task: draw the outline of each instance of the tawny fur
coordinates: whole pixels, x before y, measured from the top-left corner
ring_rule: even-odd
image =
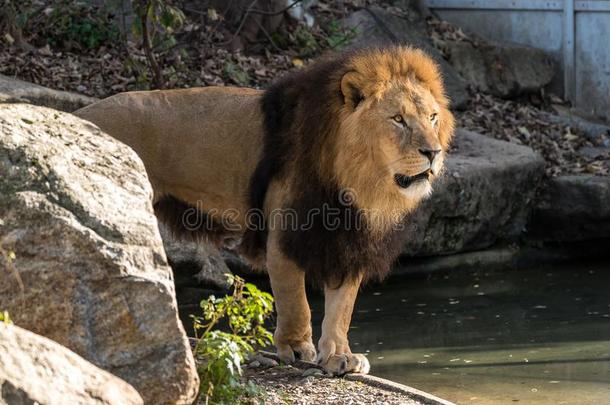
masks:
[[[177,215],[192,207],[217,221],[230,219],[226,225],[238,226],[244,239],[240,250],[254,265],[267,265],[278,309],[278,326],[275,335],[278,351],[284,360],[294,360],[295,352],[306,360],[313,360],[316,353],[312,341],[309,309],[305,294],[305,276],[323,284],[327,303],[317,359],[332,373],[368,372],[368,362],[364,356],[351,353],[347,337],[354,301],[361,281],[383,277],[402,248],[403,236],[393,229],[431,192],[431,182],[439,175],[455,128],[438,67],[423,51],[398,46],[381,49],[366,49],[324,59],[281,80],[265,92],[248,89],[213,87],[198,89],[127,93],[114,96],[77,111],[77,115],[98,125],[101,129],[132,147],[142,159],[154,190],[154,203]],[[362,213],[368,227],[365,231],[339,229],[335,234],[319,225],[312,231],[285,231],[272,225],[272,212],[283,216],[287,207],[304,218],[308,210],[327,204],[340,207],[354,217]],[[405,188],[397,185],[394,175],[414,176],[431,169],[431,181],[422,181]],[[264,229],[247,230],[248,210],[255,208],[264,212]],[[433,162],[421,153],[422,149],[441,150]],[[345,190],[351,200],[346,204],[336,201]],[[404,119],[402,124],[393,119],[397,115]]]
[[[154,204],[165,196],[170,195],[203,211],[217,215],[221,213],[236,212],[231,217],[241,228],[245,226],[244,215],[248,208],[248,200],[250,176],[260,159],[264,133],[260,108],[261,91],[244,88],[209,87],[179,90],[131,92],[119,94],[100,101],[77,111],[76,115],[92,122],[109,134],[133,148],[143,161],[154,191]]]

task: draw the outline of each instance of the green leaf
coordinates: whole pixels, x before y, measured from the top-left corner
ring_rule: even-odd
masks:
[[[193,316],[195,330],[204,330],[196,345],[195,352],[196,356],[205,366],[199,367],[201,382],[200,390],[208,395],[209,402],[218,403],[235,403],[238,393],[243,393],[246,389],[239,379],[242,363],[247,356],[255,351],[255,347],[264,347],[272,342],[272,334],[264,328],[264,322],[271,315],[273,308],[273,299],[270,294],[260,291],[255,285],[248,283],[236,276],[231,276],[229,280],[233,286],[233,294],[223,297],[210,296],[207,300],[203,300],[200,304],[203,316]],[[219,329],[219,322],[227,322],[231,332],[226,332]]]
[[[0,321],[5,323],[6,324],[12,324],[12,321],[7,311],[4,311],[0,312]]]

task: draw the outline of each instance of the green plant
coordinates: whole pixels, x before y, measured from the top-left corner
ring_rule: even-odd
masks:
[[[309,58],[314,56],[326,49],[341,49],[351,41],[356,36],[358,32],[356,28],[345,28],[339,21],[335,20],[318,26],[310,27],[304,24],[298,24],[288,35],[288,42],[297,48],[298,55],[303,58]],[[278,32],[271,37],[278,46],[286,47],[287,42]]]
[[[162,69],[157,59],[159,55],[171,49],[177,43],[173,33],[184,24],[185,16],[182,11],[165,0],[132,0],[132,5],[136,15],[132,27],[133,34],[142,38],[142,46],[147,59],[155,88],[161,88],[165,87],[165,81]]]
[[[240,382],[242,363],[249,354],[253,353],[256,347],[264,347],[273,343],[272,335],[264,326],[265,321],[273,312],[273,299],[271,295],[261,291],[255,286],[236,276],[230,276],[229,281],[233,286],[233,293],[223,298],[212,296],[201,302],[203,317],[193,316],[195,333],[197,341],[194,351],[196,356],[200,361],[199,372],[201,379],[200,393],[206,396],[206,402],[219,404],[234,403],[236,398],[241,395],[252,396],[257,394],[256,386]],[[218,329],[222,321],[226,331]]]
[[[311,57],[320,52],[321,48],[311,30],[311,29],[304,24],[299,24],[296,28],[290,35],[297,47],[299,51],[299,56],[306,58]]]
[[[114,41],[119,38],[119,30],[115,23],[111,9],[105,6],[95,7],[90,2],[73,0],[58,0],[51,2],[43,2],[32,0],[0,0],[0,5],[4,10],[5,25],[9,26],[9,32],[17,36],[16,42],[23,44],[24,36],[38,47],[48,44],[53,47],[78,46],[90,49],[94,49]],[[2,20],[2,12],[0,12],[0,20]]]
[[[64,0],[56,3],[51,9],[49,16],[50,41],[52,45],[56,45],[60,42],[70,41],[81,45],[89,49],[95,49],[102,45],[116,40],[119,36],[119,30],[107,10],[94,8],[88,4],[78,1]]]
[[[340,22],[335,20],[329,23],[326,31],[326,41],[329,48],[334,49],[341,49],[345,45],[349,43],[357,34],[357,28],[346,28],[341,25]]]
[[[0,312],[0,322],[2,322],[6,324],[12,324],[12,320],[11,320],[8,312],[7,311],[4,311]]]
[[[246,86],[250,85],[251,80],[248,72],[243,69],[237,64],[229,60],[227,60],[224,65],[223,74],[229,79],[233,81],[237,84],[241,86]]]

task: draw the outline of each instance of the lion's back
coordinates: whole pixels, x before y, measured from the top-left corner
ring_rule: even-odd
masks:
[[[199,190],[204,194],[213,188],[215,193],[224,194],[230,199],[237,194],[247,195],[247,182],[260,158],[264,136],[262,112],[260,106],[262,91],[245,88],[219,87],[207,87],[187,89],[127,92],[112,96],[77,111],[75,115],[92,122],[108,134],[132,147],[144,162],[151,181],[156,182],[164,192],[170,192],[186,200],[193,200],[194,195],[185,195],[184,190]]]

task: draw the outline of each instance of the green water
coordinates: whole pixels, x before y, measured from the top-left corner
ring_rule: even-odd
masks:
[[[394,279],[364,291],[359,296],[350,332],[351,350],[368,353],[372,374],[412,386],[460,404],[610,404],[610,264],[597,264],[536,269],[432,275],[427,277]],[[321,314],[320,298],[314,300],[314,325],[319,323]]]

